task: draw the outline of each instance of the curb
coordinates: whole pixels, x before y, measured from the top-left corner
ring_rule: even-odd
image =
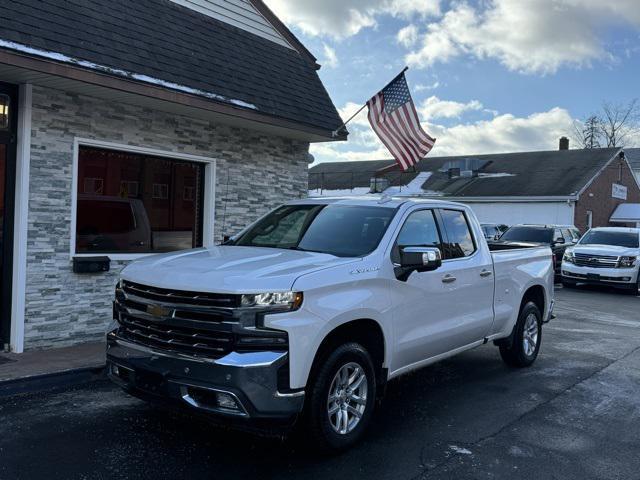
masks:
[[[80,368],[14,379],[4,381],[0,381],[0,398],[30,393],[35,393],[43,391],[73,386],[103,379],[106,379],[106,372],[105,365]]]

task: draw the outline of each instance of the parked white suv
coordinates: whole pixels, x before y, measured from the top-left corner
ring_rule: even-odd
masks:
[[[572,287],[579,283],[608,285],[626,290],[630,293],[637,294],[640,289],[640,229],[635,228],[609,227],[591,228],[574,247],[567,249],[564,255],[562,265],[562,284],[567,287]]]
[[[531,365],[539,354],[543,323],[551,318],[553,303],[553,266],[549,247],[513,243],[490,250],[477,219],[467,206],[446,201],[360,198],[307,199],[291,202],[273,211],[222,245],[149,257],[131,264],[122,271],[114,304],[114,329],[108,334],[107,357],[110,377],[128,392],[150,400],[165,400],[230,421],[261,423],[277,420],[291,425],[299,419],[308,421],[308,434],[326,448],[343,448],[358,440],[370,420],[375,402],[389,379],[493,340],[506,363],[517,368]]]

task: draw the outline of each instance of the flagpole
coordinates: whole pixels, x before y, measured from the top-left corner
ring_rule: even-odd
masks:
[[[365,103],[347,120],[340,126],[332,132],[332,137],[337,137],[340,130],[341,130],[366,107],[367,104]],[[401,75],[407,71],[409,67],[405,66],[402,71],[398,74],[381,89],[379,90],[381,91],[394,81]]]

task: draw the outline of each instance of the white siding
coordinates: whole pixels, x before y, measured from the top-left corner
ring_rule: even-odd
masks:
[[[293,48],[286,40],[260,12],[256,10],[248,0],[170,0],[175,3],[199,12],[272,41],[289,48]]]
[[[474,203],[468,202],[467,204],[471,207],[480,221],[484,223],[501,223],[509,225],[526,223],[533,224],[565,224],[572,225],[574,222],[574,204],[565,202],[541,202],[519,203],[515,202],[511,203]]]

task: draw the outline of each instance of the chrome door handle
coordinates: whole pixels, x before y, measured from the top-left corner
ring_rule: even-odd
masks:
[[[457,280],[456,277],[453,276],[449,274],[447,274],[442,278],[442,282],[445,283],[451,283],[456,281]]]
[[[483,277],[487,277],[493,274],[492,273],[490,270],[483,269],[480,273],[480,276]]]

